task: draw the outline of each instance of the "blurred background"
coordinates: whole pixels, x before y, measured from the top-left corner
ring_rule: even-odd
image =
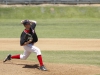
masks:
[[[47,4],[45,3],[52,4],[96,4],[100,3],[100,0],[0,0],[0,4],[27,4],[25,5],[30,4]]]

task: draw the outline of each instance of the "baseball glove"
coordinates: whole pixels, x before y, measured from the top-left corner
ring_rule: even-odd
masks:
[[[27,33],[25,37],[25,40],[26,42],[30,40],[33,40],[32,35],[28,33]]]

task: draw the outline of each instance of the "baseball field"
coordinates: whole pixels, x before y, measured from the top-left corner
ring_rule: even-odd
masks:
[[[100,34],[99,36],[100,30],[100,14],[99,16],[100,11],[100,7],[98,6],[95,7],[93,6],[47,6],[49,7],[43,6],[19,6],[21,7],[15,6],[3,6],[1,7],[0,8],[0,74],[3,75],[100,75]],[[13,55],[14,54],[22,54],[24,50],[22,49],[24,48],[19,45],[20,35],[24,28],[20,23],[21,19],[22,21],[24,19],[34,19],[37,21],[37,25],[36,30],[39,40],[35,45],[41,49],[44,63],[48,70],[48,71],[45,72],[38,69],[39,65],[38,61],[35,54],[33,53],[31,54],[27,60],[22,60],[14,59],[5,63],[2,62],[3,60],[9,53]]]

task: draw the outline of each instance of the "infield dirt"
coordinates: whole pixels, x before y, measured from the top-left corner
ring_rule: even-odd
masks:
[[[100,39],[73,39],[59,38],[61,39],[57,38],[53,39],[55,38],[39,38],[39,41],[34,45],[40,48],[42,50],[87,50],[85,51],[89,50],[93,51],[94,50],[100,50]],[[1,38],[0,41],[0,50],[23,50],[23,47],[21,47],[19,41],[21,40],[17,38]]]
[[[71,64],[73,65],[69,64],[59,64],[49,63],[45,63],[45,65],[48,69],[48,71],[42,71],[38,69],[38,67],[39,65],[35,62],[24,60],[12,60],[10,63],[10,61],[5,63],[5,64],[1,62],[0,63],[0,74],[3,75],[93,75],[100,74],[100,68],[96,66],[91,66],[93,65],[89,66],[83,65],[79,65]]]
[[[44,72],[45,71],[41,71],[38,69],[39,65],[38,66],[37,62],[26,60],[13,60],[9,61],[5,63],[4,64],[1,60],[0,63],[0,75],[93,75],[100,74],[100,67],[92,65],[74,64],[61,64],[49,63],[45,63],[46,68],[47,66],[48,71]],[[98,39],[54,39],[44,38],[46,39],[40,38],[36,45],[37,46],[42,50],[92,50],[90,51],[96,50],[100,50],[100,40]],[[1,38],[0,41],[0,50],[8,51],[9,50],[23,50],[23,49],[19,44],[19,39],[17,38]]]

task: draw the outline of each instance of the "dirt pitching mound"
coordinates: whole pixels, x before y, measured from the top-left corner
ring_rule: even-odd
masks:
[[[42,71],[38,69],[39,67],[39,66],[36,62],[24,60],[13,60],[9,61],[5,62],[7,63],[2,63],[4,62],[0,61],[0,74],[3,75],[93,75],[100,74],[100,68],[96,66],[92,66],[91,64],[91,66],[83,65],[76,65],[66,64],[68,65],[64,64],[57,64],[49,63],[45,63],[46,68],[47,66],[48,71]]]

